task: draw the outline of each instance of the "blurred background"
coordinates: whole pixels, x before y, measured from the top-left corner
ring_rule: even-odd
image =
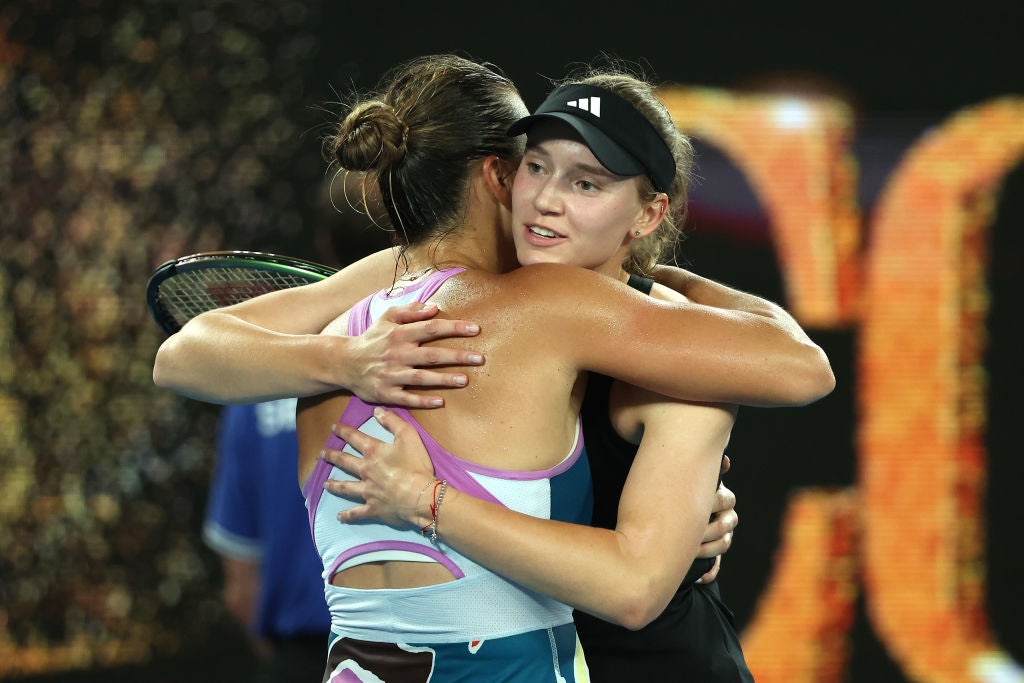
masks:
[[[604,52],[639,63],[664,89],[666,102],[698,147],[698,179],[680,261],[701,274],[779,301],[795,312],[833,361],[839,388],[823,401],[800,409],[742,410],[729,449],[741,523],[719,579],[759,681],[1024,681],[1024,632],[1021,547],[1022,335],[1019,323],[1024,217],[1024,5],[1018,2],[809,6],[725,2],[643,7],[618,3],[414,4],[272,0],[166,0],[53,2],[38,0],[0,8],[0,679],[41,681],[241,681],[250,672],[251,646],[220,603],[221,565],[200,538],[219,409],[157,390],[150,380],[153,356],[163,337],[145,307],[145,280],[163,260],[204,250],[258,248],[341,266],[387,243],[370,221],[347,227],[340,254],[326,245],[339,220],[324,199],[325,167],[320,144],[339,102],[354,88],[368,89],[387,68],[416,55],[454,50],[496,63],[518,84],[529,106],[538,104],[554,78]]]

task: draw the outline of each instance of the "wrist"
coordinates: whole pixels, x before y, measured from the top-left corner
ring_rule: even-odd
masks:
[[[352,337],[336,335],[315,335],[311,342],[314,346],[311,356],[319,359],[317,364],[318,374],[315,380],[326,386],[328,390],[346,389],[351,391],[355,383],[355,379],[351,375],[351,364],[348,360],[351,354]]]
[[[406,521],[421,529],[428,528],[432,524],[433,518],[431,507],[436,499],[437,488],[442,481],[432,476],[428,479],[424,480],[422,484],[416,491],[416,497],[410,513],[403,516]]]
[[[431,482],[425,488],[430,491],[429,506],[430,519],[424,524],[420,526],[421,534],[429,538],[432,543],[437,543],[439,539],[439,534],[438,527],[443,503],[448,499],[451,492],[447,480],[442,479]]]

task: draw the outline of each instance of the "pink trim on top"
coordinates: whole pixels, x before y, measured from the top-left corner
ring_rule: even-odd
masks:
[[[464,272],[466,268],[456,267],[452,267],[433,271],[408,285],[403,285],[401,294],[388,294],[386,290],[377,295],[386,300],[405,297],[411,293],[423,290],[416,298],[417,301],[425,301],[451,276]]]
[[[465,271],[465,268],[447,268],[428,274],[418,281],[404,287],[401,294],[388,295],[385,290],[365,299],[361,303],[366,303],[357,313],[355,306],[350,313],[348,324],[348,335],[357,336],[365,332],[372,322],[369,318],[369,312],[370,300],[375,297],[385,300],[391,300],[406,297],[411,293],[417,293],[416,297],[410,301],[426,302],[450,277]]]
[[[417,300],[422,301],[432,296],[449,277],[459,273],[464,272],[465,268],[447,268],[430,274],[405,289],[401,295],[389,295],[383,290],[359,301],[349,310],[348,331],[349,336],[358,336],[365,332],[371,323],[369,313],[371,301],[376,296],[386,299],[391,299],[421,290]],[[313,472],[302,487],[302,493],[307,501],[308,515],[311,531],[315,543],[315,518],[316,508],[323,493],[323,486],[334,466],[320,457]],[[349,402],[339,421],[348,416],[358,420],[355,424],[362,424],[372,417],[373,406],[353,397]],[[347,443],[332,433],[325,444],[326,448],[342,450]]]
[[[465,577],[464,572],[448,557],[435,548],[412,542],[396,541],[379,541],[358,545],[350,548],[338,556],[332,564],[328,573],[328,577],[332,577],[343,563],[351,558],[377,551],[398,550],[419,554],[430,558],[450,571],[457,580]]]
[[[353,321],[362,321],[368,319],[370,303],[373,296],[369,296],[356,303],[349,311],[349,317],[347,327],[349,336],[357,336],[365,332],[368,325],[363,324],[358,332],[353,333],[353,327],[360,327],[358,322],[354,325]]]
[[[488,491],[480,486],[475,479],[469,476],[469,472],[501,479],[519,481],[527,481],[551,478],[571,468],[582,454],[584,447],[582,436],[581,418],[577,415],[575,440],[572,448],[564,460],[550,468],[539,470],[510,470],[491,467],[466,460],[447,451],[415,418],[407,409],[389,406],[388,410],[398,415],[406,422],[415,427],[434,465],[436,475],[440,478],[449,480],[455,488],[470,493],[455,481],[468,481],[466,485],[477,488],[484,493],[473,496],[501,504]]]
[[[324,492],[324,485],[335,466],[321,457],[317,462],[313,472],[306,482],[302,489],[303,494],[307,501],[307,510],[311,533],[315,544],[316,539],[315,528],[315,518],[317,506]],[[354,396],[349,402],[338,422],[344,422],[348,416],[352,420],[344,423],[351,425],[361,425],[372,417],[375,406],[366,403]],[[341,451],[348,443],[333,433],[325,441],[325,448]]]
[[[580,417],[577,416],[575,441],[568,456],[554,467],[543,470],[512,470],[495,468],[467,461],[449,452],[404,408],[390,406],[386,407],[416,429],[427,451],[437,477],[448,481],[452,487],[482,500],[500,505],[505,505],[473,477],[471,473],[507,480],[523,481],[549,479],[571,468],[581,456],[584,447]],[[322,458],[317,463],[312,474],[303,487],[303,493],[307,501],[310,528],[315,542],[315,523],[316,511],[324,491],[324,486],[334,466]],[[361,425],[372,418],[375,406],[353,396],[338,421],[353,426]],[[414,285],[420,292],[416,299],[422,301],[432,295],[450,276],[465,270],[460,268],[451,268],[433,273]],[[348,331],[351,336],[362,334],[369,327],[369,297],[352,308],[348,323]],[[332,572],[346,559],[367,552],[368,548],[379,549],[398,548],[401,542],[382,542],[366,544],[348,550],[333,563]],[[348,444],[333,433],[327,439],[325,447],[332,450],[341,450]],[[417,552],[434,557],[431,553],[421,550],[424,546],[412,544]],[[447,567],[447,558],[439,554],[444,560],[435,558]],[[457,575],[458,567],[448,569]]]
[[[430,433],[404,408],[390,406],[389,410],[414,427],[419,435],[429,456],[437,477],[448,481],[450,485],[459,490],[482,500],[500,505],[505,505],[477,480],[471,473],[508,480],[525,481],[551,478],[571,468],[582,454],[584,446],[579,416],[577,419],[577,434],[573,449],[563,461],[549,469],[524,471],[493,468],[468,461],[452,454],[442,447]],[[323,486],[335,466],[321,458],[302,490],[307,500],[309,524],[315,542],[315,520],[316,510],[324,490]],[[372,418],[374,407],[353,396],[338,422],[350,425],[360,425]],[[325,447],[332,450],[341,450],[346,446],[346,442],[333,433],[327,439]]]

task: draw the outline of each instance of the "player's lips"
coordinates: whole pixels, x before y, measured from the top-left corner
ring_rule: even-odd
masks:
[[[534,225],[526,225],[525,236],[527,242],[533,245],[540,246],[549,246],[564,239],[564,236],[554,231],[542,226]]]

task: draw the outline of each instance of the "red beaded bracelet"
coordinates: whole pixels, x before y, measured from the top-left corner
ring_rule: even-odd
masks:
[[[432,502],[430,506],[432,521],[428,524],[421,528],[421,535],[427,536],[427,530],[430,530],[430,538],[431,542],[437,542],[438,538],[437,527],[439,510],[444,498],[448,485],[447,480],[441,480],[435,484]]]

